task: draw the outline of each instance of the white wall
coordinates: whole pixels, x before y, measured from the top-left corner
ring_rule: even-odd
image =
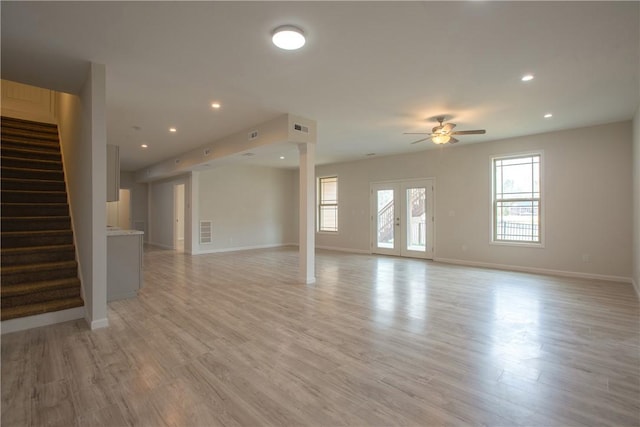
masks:
[[[202,244],[196,239],[194,246],[199,253],[294,244],[297,240],[297,221],[295,205],[297,201],[297,188],[295,184],[297,172],[290,170],[251,166],[226,165],[197,173],[198,185],[197,203],[198,207],[194,222],[198,225],[200,220],[213,220],[213,242],[209,244]]]
[[[633,125],[633,203],[633,278],[636,291],[640,298],[640,104],[634,116]]]
[[[87,78],[78,96],[60,93],[58,97],[61,146],[64,158],[65,170],[77,249],[77,253],[83,286],[86,314],[86,318],[92,329],[108,325],[106,298],[106,117],[105,65],[91,64]]]
[[[487,143],[441,147],[412,154],[384,157],[316,167],[316,176],[337,174],[339,178],[339,235],[317,234],[316,246],[368,252],[370,248],[369,188],[370,182],[415,178],[435,177],[436,181],[436,259],[517,268],[552,270],[590,277],[600,277],[618,280],[630,280],[632,267],[631,218],[631,148],[632,132],[631,121],[523,137]],[[490,245],[491,177],[490,156],[524,152],[531,150],[544,150],[544,248],[532,248]],[[589,262],[583,262],[583,255],[588,255]]]

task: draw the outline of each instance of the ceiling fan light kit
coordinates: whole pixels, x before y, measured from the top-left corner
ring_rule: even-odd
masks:
[[[449,135],[443,134],[439,134],[432,137],[432,142],[436,144],[445,144],[449,142],[451,138]]]
[[[451,123],[443,124],[445,117],[439,117],[435,120],[439,121],[439,125],[433,128],[431,133],[424,133],[426,132],[419,133],[405,132],[405,134],[417,134],[428,135],[428,137],[413,142],[410,144],[415,144],[430,139],[434,143],[440,145],[448,143],[457,143],[459,140],[453,137],[453,135],[462,135],[485,134],[487,130],[480,130],[454,131],[453,130],[457,124]]]

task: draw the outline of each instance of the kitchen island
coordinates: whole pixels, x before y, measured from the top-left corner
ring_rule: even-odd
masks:
[[[144,232],[136,230],[124,230],[110,227],[107,231],[107,302],[116,300],[136,297],[139,289],[143,286],[143,238]]]

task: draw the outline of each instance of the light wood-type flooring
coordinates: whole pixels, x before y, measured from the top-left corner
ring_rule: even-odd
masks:
[[[454,266],[420,260],[319,251],[317,257],[317,284],[307,285],[297,282],[297,252],[292,248],[193,256],[162,250],[147,250],[145,257],[145,286],[137,298],[109,304],[109,328],[91,332],[82,320],[2,336],[2,426],[139,426],[341,426],[531,425],[550,426],[631,426],[640,424],[640,357],[639,304],[631,285]]]

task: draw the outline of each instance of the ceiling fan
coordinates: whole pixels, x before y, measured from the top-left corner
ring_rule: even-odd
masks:
[[[443,124],[445,117],[438,117],[435,119],[439,122],[439,126],[434,126],[431,133],[422,132],[416,133],[405,132],[404,134],[421,135],[430,135],[427,137],[413,142],[410,144],[414,144],[431,139],[433,143],[438,144],[455,143],[459,141],[452,135],[462,135],[485,134],[487,130],[476,130],[456,131],[452,131],[457,124],[449,123]]]

